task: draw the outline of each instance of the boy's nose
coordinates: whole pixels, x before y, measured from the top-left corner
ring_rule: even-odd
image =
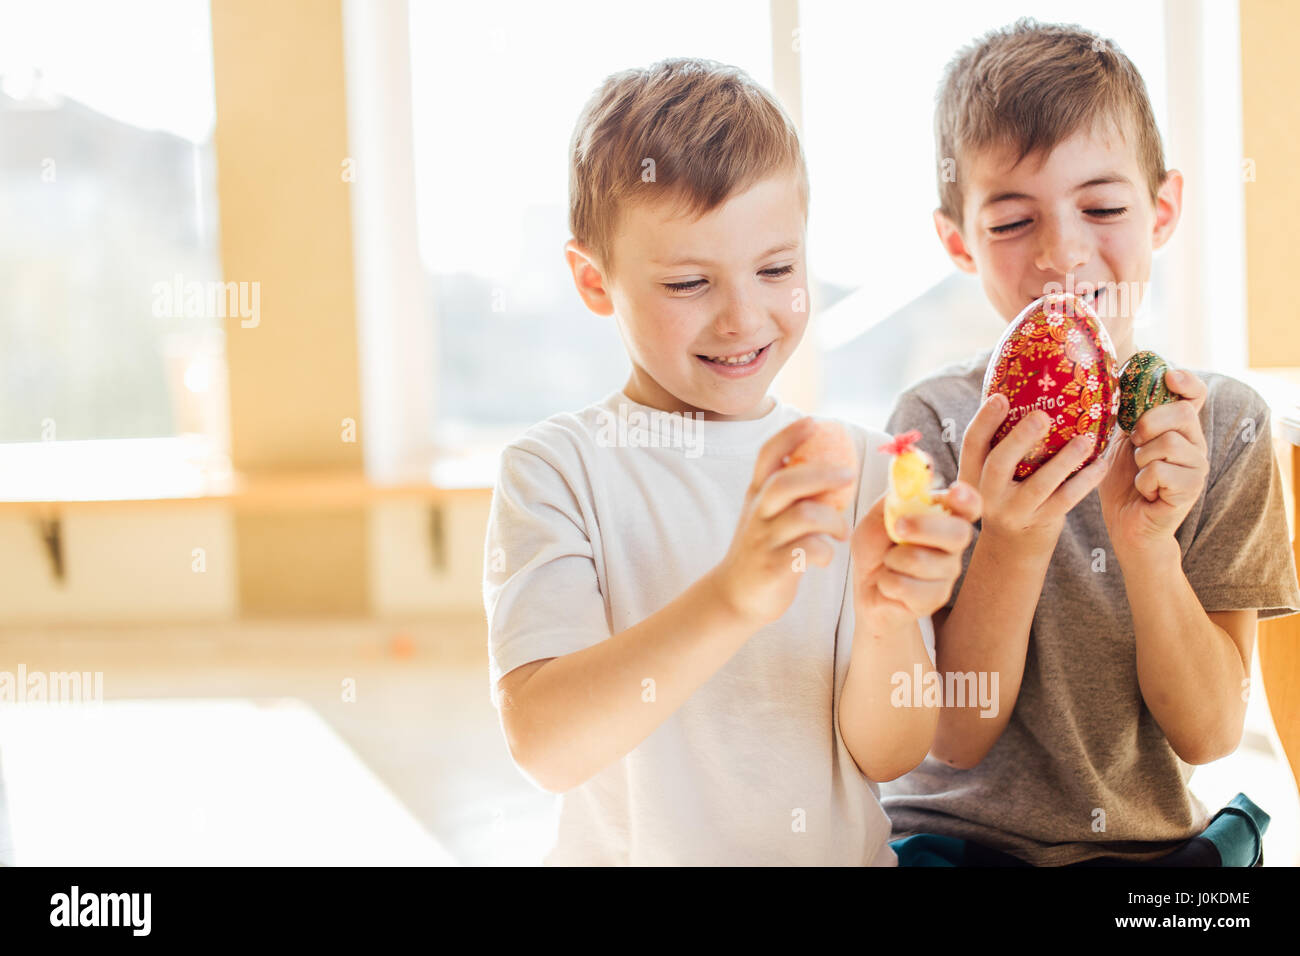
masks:
[[[1054,222],[1044,221],[1039,231],[1039,242],[1034,265],[1041,271],[1065,275],[1075,271],[1089,261],[1090,251],[1086,234],[1058,220]]]
[[[742,336],[758,328],[764,322],[764,315],[759,303],[741,294],[732,293],[725,301],[714,318],[714,327],[719,334],[734,334]]]

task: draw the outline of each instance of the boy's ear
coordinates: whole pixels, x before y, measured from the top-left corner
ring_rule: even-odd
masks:
[[[978,271],[967,247],[960,228],[940,209],[935,208],[934,213],[934,222],[939,238],[950,258],[961,271],[972,274]]]
[[[576,287],[585,305],[595,314],[605,316],[613,314],[614,305],[607,289],[604,277],[598,264],[590,252],[573,238],[565,244],[565,256],[571,270]]]
[[[1152,249],[1160,249],[1172,236],[1181,214],[1183,179],[1180,171],[1172,169],[1167,171],[1164,179],[1157,193],[1154,225],[1152,237]]]

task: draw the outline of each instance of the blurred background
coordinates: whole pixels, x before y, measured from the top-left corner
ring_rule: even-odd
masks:
[[[808,240],[813,324],[776,390],[806,410],[882,426],[896,394],[924,374],[990,346],[1002,328],[973,279],[955,272],[934,237],[933,98],[942,67],[962,44],[1021,15],[1080,24],[1116,41],[1145,75],[1171,165],[1186,176],[1184,219],[1157,261],[1136,341],[1184,365],[1244,378],[1269,399],[1293,529],[1300,335],[1287,285],[1296,212],[1300,69],[1285,42],[1300,29],[1300,10],[1280,0],[1036,0],[869,5],[833,0],[662,0],[654,6],[589,2],[452,4],[409,0],[0,1],[0,613],[0,671],[28,700],[0,705],[0,864],[535,863],[548,844],[556,798],[533,787],[511,764],[488,694],[481,549],[498,449],[531,422],[588,404],[626,381],[628,363],[613,323],[584,311],[561,256],[567,233],[567,143],[580,107],[606,74],[671,56],[702,56],[738,65],[775,93],[801,128],[812,186]],[[1260,637],[1269,693],[1252,695],[1246,735],[1236,755],[1197,770],[1192,786],[1214,808],[1242,789],[1273,815],[1265,863],[1300,863],[1296,776],[1300,632],[1286,621]]]

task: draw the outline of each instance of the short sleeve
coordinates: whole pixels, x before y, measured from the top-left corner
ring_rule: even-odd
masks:
[[[538,660],[566,655],[590,647],[609,636],[610,628],[596,569],[595,552],[587,527],[593,522],[588,489],[573,487],[557,467],[537,453],[511,445],[502,452],[498,478],[494,489],[485,542],[483,592],[488,628],[490,692],[495,707],[499,678],[520,666]]]
[[[960,442],[968,422],[941,415],[930,402],[912,390],[901,395],[887,421],[886,430],[895,435],[914,429],[920,431],[919,447],[929,455],[934,464],[937,488],[947,488],[957,479],[959,464]],[[979,522],[975,523],[970,544],[962,556],[962,568],[945,607],[951,610],[964,579],[979,531]],[[933,631],[928,641],[933,650]]]
[[[1260,620],[1300,612],[1300,591],[1285,513],[1281,473],[1273,453],[1268,406],[1253,392],[1254,404],[1240,406],[1244,414],[1232,413],[1219,433],[1216,460],[1212,462],[1204,504],[1194,536],[1183,557],[1184,572],[1206,611],[1256,609]]]

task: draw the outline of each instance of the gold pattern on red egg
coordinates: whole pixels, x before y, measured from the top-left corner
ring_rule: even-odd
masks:
[[[1015,480],[1026,479],[1077,435],[1095,434],[1096,444],[1080,468],[1099,457],[1106,449],[1117,414],[1117,360],[1108,334],[1086,301],[1074,295],[1045,295],[1026,308],[1008,327],[993,353],[984,379],[983,398],[998,391],[1008,397],[1010,410],[991,441],[995,447],[1022,418],[1040,409],[1052,418],[1049,432],[1016,467]]]

